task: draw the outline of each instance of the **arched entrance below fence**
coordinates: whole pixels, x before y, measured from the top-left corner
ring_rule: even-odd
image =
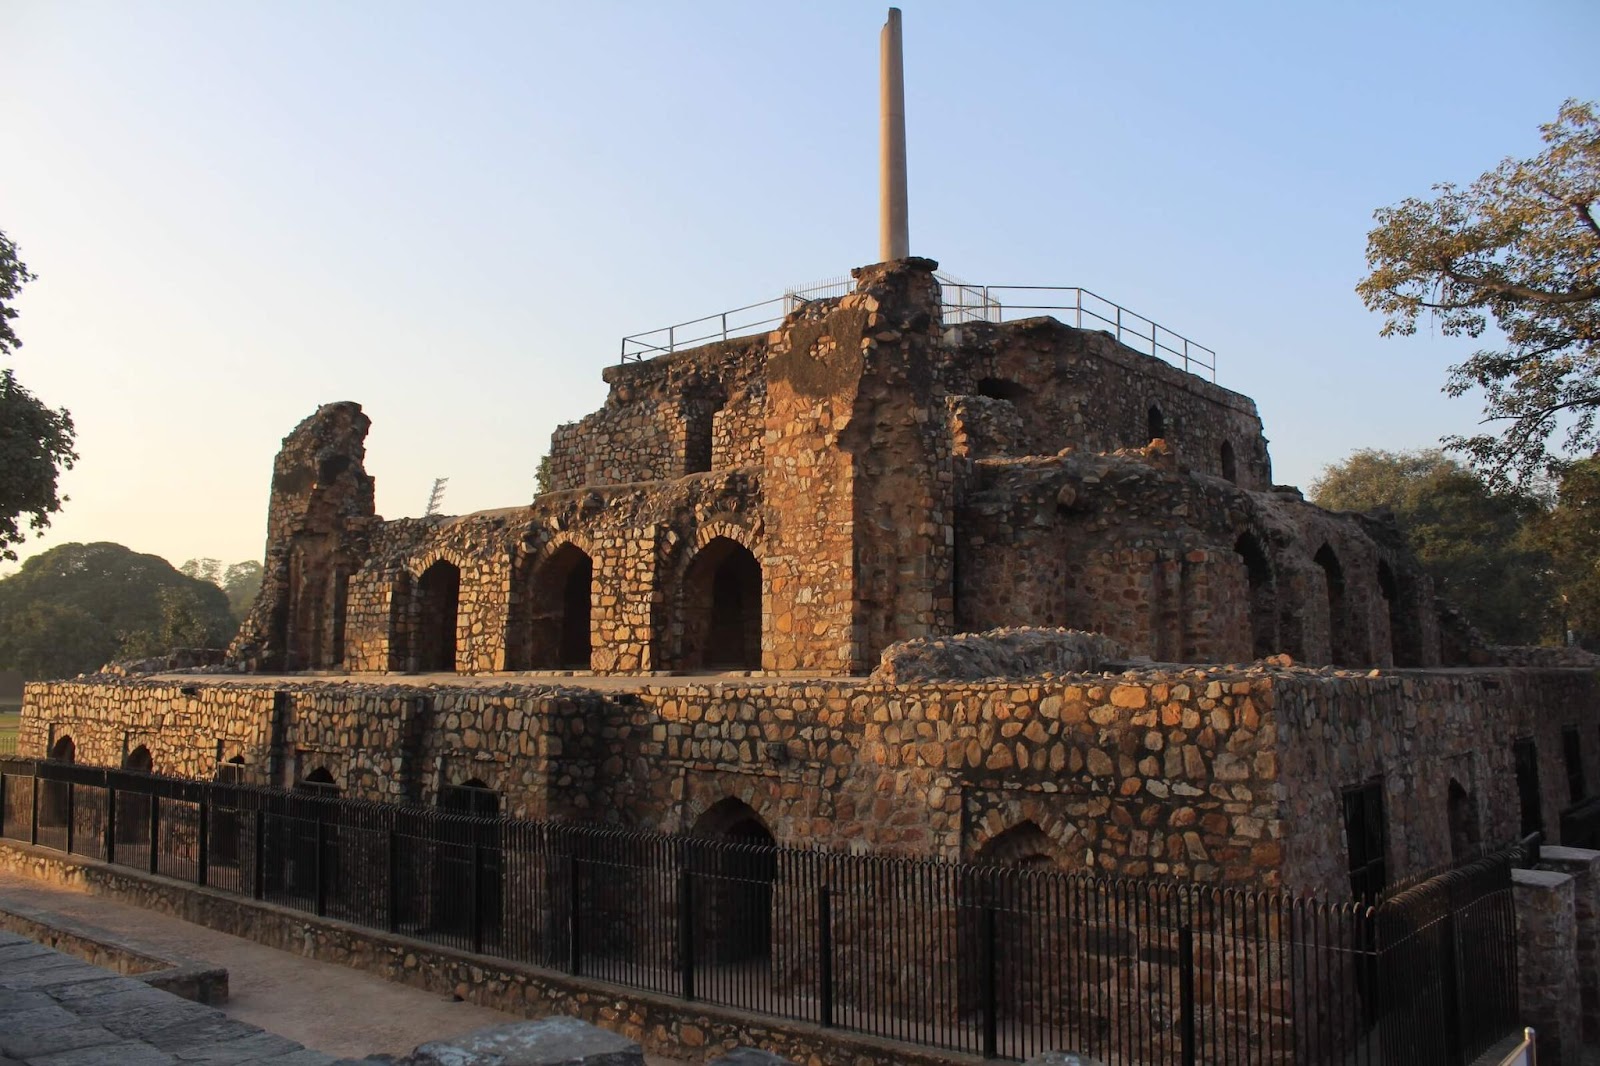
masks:
[[[714,844],[691,852],[696,899],[694,935],[698,961],[714,965],[768,960],[771,956],[773,885],[776,879],[777,865],[774,837],[759,815],[743,801],[729,797],[712,806],[695,821],[691,834]]]
[[[439,904],[439,925],[443,931],[463,937],[468,948],[499,941],[503,900],[503,848],[500,822],[488,820],[500,815],[500,795],[482,779],[473,778],[461,784],[441,786],[437,805],[442,812],[470,816],[472,820],[442,820],[438,860],[435,870],[435,898]]]
[[[135,846],[148,846],[150,842],[150,818],[152,806],[157,802],[152,794],[124,789],[117,795],[116,836],[120,859],[125,862],[134,858],[128,849]],[[132,773],[149,774],[153,772],[153,758],[147,746],[141,744],[125,754],[121,769]]]
[[[71,786],[68,782],[47,780],[40,782],[38,816],[38,825],[41,831],[59,829],[64,834],[67,823],[71,816]],[[71,736],[62,736],[51,746],[49,758],[55,761],[69,764],[75,762],[75,744]]]

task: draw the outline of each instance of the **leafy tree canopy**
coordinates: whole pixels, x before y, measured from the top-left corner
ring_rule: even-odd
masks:
[[[1445,336],[1494,337],[1499,346],[1482,349],[1451,370],[1444,390],[1454,397],[1480,387],[1485,397],[1485,424],[1500,423],[1499,432],[1445,439],[1446,446],[1462,449],[1496,484],[1555,471],[1562,456],[1591,452],[1600,441],[1594,416],[1600,408],[1600,230],[1595,203],[1600,200],[1600,121],[1593,104],[1568,100],[1555,121],[1542,127],[1546,150],[1530,160],[1506,159],[1463,189],[1451,184],[1435,185],[1433,199],[1410,198],[1374,213],[1377,225],[1368,235],[1367,259],[1372,272],[1356,286],[1366,306],[1385,315],[1384,336],[1412,334],[1424,314]],[[1564,427],[1563,439],[1552,454],[1549,440]]]
[[[17,573],[0,581],[0,669],[15,669],[34,679],[68,677],[94,670],[111,661],[164,654],[175,648],[222,647],[235,629],[224,592],[214,584],[183,575],[157,556],[136,553],[119,544],[64,544],[25,561]]]
[[[184,575],[209,582],[221,588],[227,596],[230,610],[236,621],[242,621],[252,606],[262,582],[263,568],[261,563],[250,560],[240,562],[224,567],[220,560],[208,557],[187,560],[179,569]]]
[[[1545,512],[1540,499],[1515,489],[1495,490],[1470,469],[1437,450],[1397,452],[1362,449],[1341,463],[1328,466],[1310,488],[1312,501],[1331,510],[1392,512],[1440,594],[1458,606],[1491,641],[1507,644],[1533,644],[1549,634],[1552,625],[1549,559],[1529,531]]]
[[[1564,471],[1552,507],[1534,527],[1534,541],[1550,556],[1559,612],[1566,627],[1587,649],[1600,652],[1600,454],[1569,465]]]
[[[39,530],[49,525],[49,516],[59,511],[64,499],[56,492],[59,470],[70,468],[78,457],[73,450],[74,428],[68,411],[50,409],[17,382],[11,368],[0,369],[0,559],[16,559],[14,546],[26,538],[25,529]],[[18,314],[12,304],[24,285],[35,278],[19,257],[14,243],[0,230],[0,357],[10,357],[21,344],[11,324]]]

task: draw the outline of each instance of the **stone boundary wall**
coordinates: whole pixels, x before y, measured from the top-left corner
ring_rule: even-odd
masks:
[[[24,713],[19,725],[18,753],[28,757],[47,757],[60,736],[71,735],[77,763],[120,768],[126,755],[141,744],[148,748],[157,772],[203,780],[213,779],[218,763],[242,754],[248,764],[264,766],[279,688],[273,685],[247,686],[218,685],[197,677],[194,682],[91,680],[28,683],[24,692]]]
[[[1476,845],[1487,849],[1520,837],[1520,808],[1511,746],[1519,736],[1532,735],[1538,746],[1543,819],[1549,842],[1559,843],[1559,812],[1569,805],[1561,744],[1562,729],[1577,727],[1588,775],[1600,767],[1600,695],[1595,674],[1581,670],[1391,672],[1375,677],[1283,673],[1275,685],[1280,780],[1293,786],[1284,790],[1287,853],[1283,871],[1287,884],[1330,892],[1349,890],[1342,798],[1343,790],[1381,781],[1388,830],[1387,859],[1391,880],[1452,863],[1452,837],[1470,825]],[[1453,825],[1450,789],[1453,780],[1462,790]]]
[[[132,904],[316,960],[348,966],[396,982],[525,1017],[572,1015],[617,1032],[653,1051],[705,1060],[740,1046],[760,1046],[797,1062],[819,1064],[846,1061],[855,1066],[979,1066],[976,1057],[893,1044],[879,1039],[670,998],[414,941],[156,876],[143,874],[0,840],[0,868]]]
[[[762,679],[655,685],[615,693],[508,679],[501,685],[413,686],[289,680],[243,683],[100,680],[29,686],[20,754],[41,757],[54,737],[71,733],[81,762],[118,767],[130,741],[149,739],[156,772],[210,780],[220,758],[243,757],[251,781],[289,786],[321,766],[351,798],[435,803],[443,786],[480,781],[499,794],[502,812],[520,818],[589,821],[670,832],[691,830],[721,800],[738,799],[763,821],[778,843],[952,859],[977,859],[1001,835],[1030,822],[1061,869],[1345,892],[1349,888],[1342,792],[1380,780],[1388,822],[1387,871],[1392,882],[1452,861],[1454,840],[1466,831],[1477,847],[1494,847],[1519,835],[1512,743],[1526,734],[1538,743],[1542,818],[1553,844],[1568,800],[1562,731],[1577,729],[1587,781],[1600,783],[1600,704],[1595,673],[1581,670],[1337,671],[1259,665],[1247,668],[1151,667],[1122,674],[904,685],[875,681]]]

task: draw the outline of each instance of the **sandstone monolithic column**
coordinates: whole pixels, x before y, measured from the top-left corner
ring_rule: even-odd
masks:
[[[909,256],[905,116],[901,14],[899,8],[890,8],[880,38],[880,261],[898,260]]]

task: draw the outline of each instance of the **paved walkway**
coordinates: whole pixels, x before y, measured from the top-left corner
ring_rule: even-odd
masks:
[[[333,1056],[360,1058],[376,1053],[402,1054],[423,1043],[522,1018],[380,979],[355,969],[309,959],[134,906],[0,871],[0,908],[9,898],[34,909],[58,913],[137,943],[142,948],[226,967],[229,971],[230,999],[221,1009],[228,1018],[253,1025]],[[647,1064],[670,1066],[674,1060],[647,1056]],[[75,1062],[51,1060],[50,1066],[75,1066]]]
[[[190,1062],[224,1066],[336,1066],[333,1057],[308,1050],[296,1042],[228,1017],[218,1010],[185,1000],[132,978],[119,976],[11,933],[0,930],[0,1064],[24,1063],[28,1066],[172,1066]]]

